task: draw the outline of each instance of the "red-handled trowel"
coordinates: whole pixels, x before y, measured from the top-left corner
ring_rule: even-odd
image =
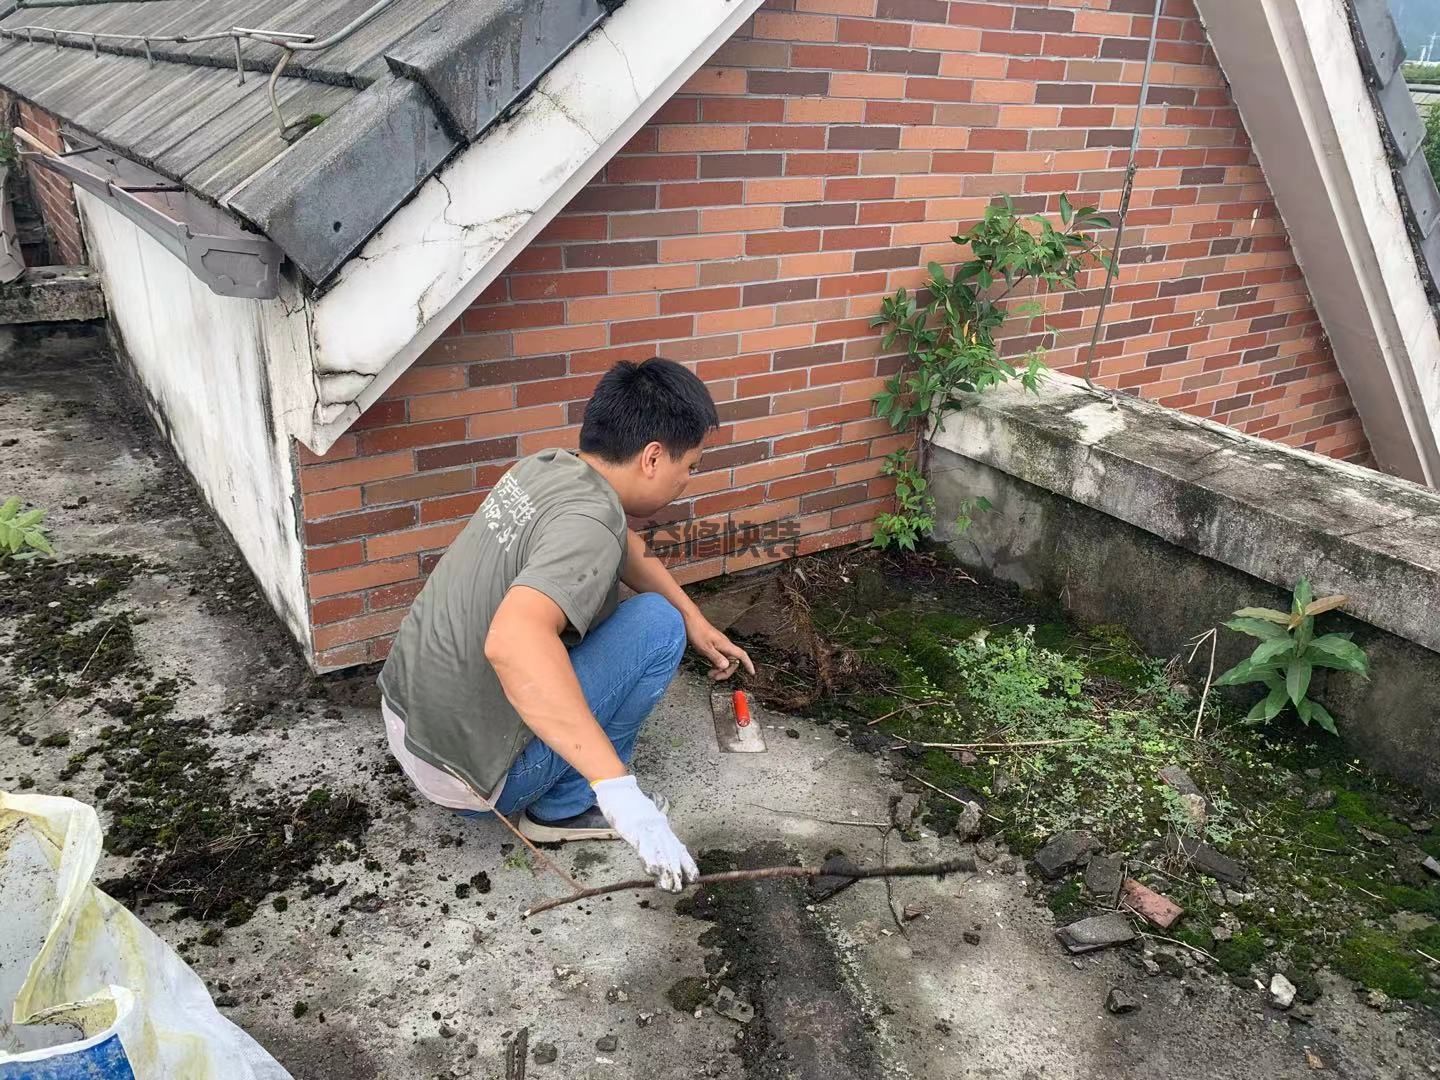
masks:
[[[766,744],[758,722],[752,717],[748,695],[742,690],[729,691],[716,689],[711,694],[713,718],[718,747],[722,752],[739,753],[755,753],[766,751]]]

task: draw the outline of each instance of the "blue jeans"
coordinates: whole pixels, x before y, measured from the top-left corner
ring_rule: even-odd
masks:
[[[658,594],[644,592],[625,601],[568,653],[589,707],[624,763],[630,763],[639,731],[673,679],[688,642],[683,618],[670,602]],[[507,816],[527,807],[541,820],[552,821],[579,815],[595,804],[594,794],[587,780],[539,738],[532,738],[510,769],[495,810]]]

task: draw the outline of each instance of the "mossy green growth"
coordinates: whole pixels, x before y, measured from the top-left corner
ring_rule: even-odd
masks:
[[[1228,941],[1214,943],[1213,952],[1223,969],[1231,975],[1245,975],[1265,958],[1268,950],[1264,942],[1264,934],[1258,929],[1251,929],[1235,935]]]
[[[1048,906],[1055,915],[1058,921],[1066,921],[1086,910],[1087,906],[1083,898],[1081,885],[1078,879],[1072,879],[1051,893],[1048,900]]]
[[[857,653],[865,676],[815,704],[813,713],[832,719],[884,720],[854,724],[851,736],[868,749],[893,750],[909,741],[953,745],[954,749],[911,747],[896,752],[895,765],[945,791],[925,794],[926,826],[949,832],[960,809],[955,799],[979,799],[986,809],[985,829],[1026,858],[1061,829],[1084,828],[1099,837],[1109,850],[1158,865],[1160,872],[1131,869],[1186,910],[1185,918],[1166,934],[1216,957],[1224,971],[1238,979],[1270,971],[1290,971],[1303,978],[1325,963],[1372,989],[1429,1002],[1428,964],[1415,949],[1440,957],[1440,931],[1394,931],[1392,917],[1411,912],[1440,918],[1440,885],[1418,868],[1424,854],[1440,855],[1440,832],[1416,832],[1411,825],[1440,816],[1420,795],[1375,773],[1348,757],[1343,744],[1286,719],[1262,728],[1250,725],[1220,694],[1209,695],[1198,740],[1194,737],[1201,686],[1185,684],[1163,660],[1149,657],[1120,626],[1075,627],[1021,598],[977,585],[941,565],[835,553],[806,564],[838,563],[838,573],[808,573],[805,597],[821,638]],[[1167,852],[1176,833],[1204,841],[1243,864],[1249,884],[1225,892]],[[1169,765],[1182,768],[1206,796],[1206,815],[1197,822],[1158,773]],[[1073,881],[1045,898],[1068,919],[1082,899]],[[1214,938],[1223,916],[1232,933]]]
[[[1336,970],[1368,987],[1380,990],[1397,1000],[1413,1000],[1427,995],[1427,988],[1422,969],[1423,959],[1411,951],[1406,950],[1397,936],[1375,930],[1366,929],[1354,932],[1343,940],[1333,962]]]

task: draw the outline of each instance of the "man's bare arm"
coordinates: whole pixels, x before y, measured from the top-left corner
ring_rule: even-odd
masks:
[[[505,694],[529,729],[591,783],[624,776],[629,772],[589,708],[561,636],[568,620],[560,607],[545,594],[523,585],[511,586],[491,621],[485,644],[485,656],[497,674]]]
[[[745,650],[733,644],[724,633],[714,627],[684,591],[661,560],[649,554],[645,540],[632,529],[627,531],[627,551],[622,573],[623,582],[636,592],[653,592],[662,595],[674,605],[684,618],[689,643],[711,662],[711,679],[723,679],[733,675],[742,665],[753,676],[754,666]]]

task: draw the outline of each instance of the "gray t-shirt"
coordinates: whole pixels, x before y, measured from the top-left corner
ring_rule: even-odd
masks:
[[[509,700],[483,652],[491,620],[509,588],[518,583],[552,598],[567,617],[566,644],[573,644],[614,610],[626,548],[626,517],[614,489],[596,471],[568,450],[546,450],[517,462],[503,476],[438,563],[401,626],[378,682],[386,702],[405,723],[405,746],[419,759],[457,775],[483,796],[491,796],[532,736]]]

